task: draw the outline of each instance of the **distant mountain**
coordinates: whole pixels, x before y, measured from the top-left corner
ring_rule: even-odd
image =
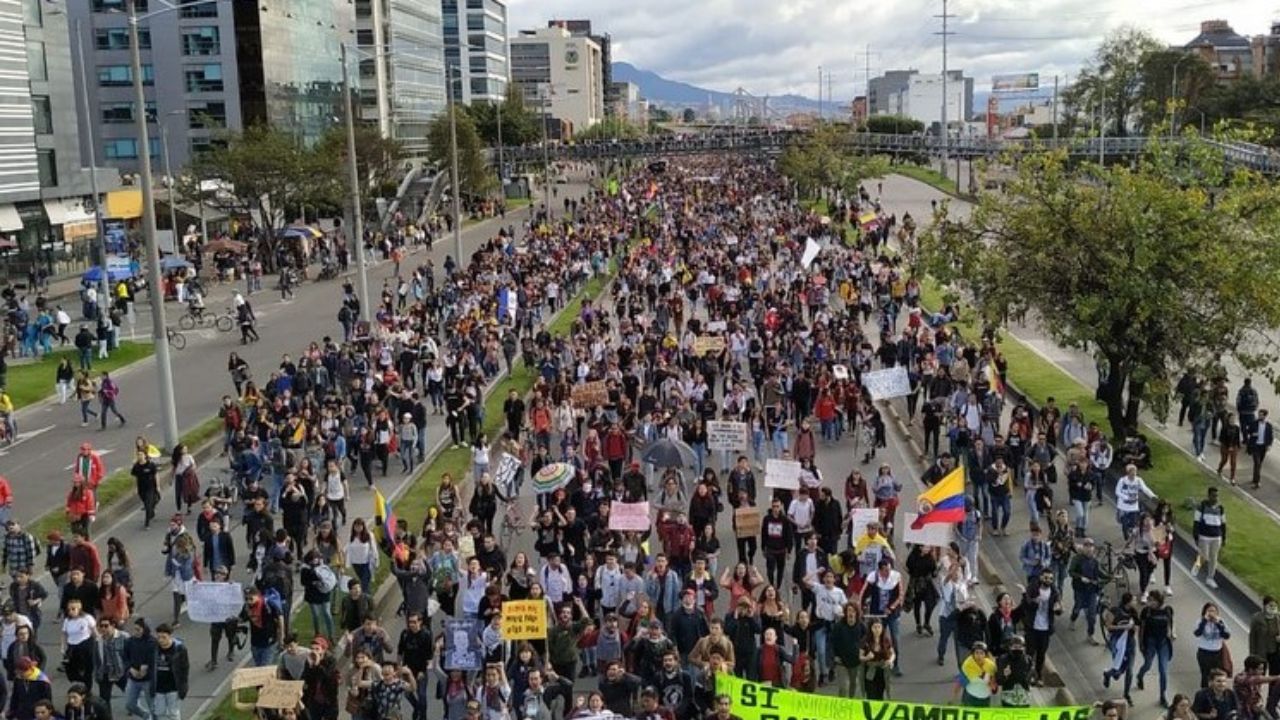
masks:
[[[670,109],[689,107],[699,111],[704,110],[709,102],[726,110],[732,107],[735,93],[707,89],[683,82],[670,80],[650,71],[641,69],[625,62],[615,62],[612,66],[612,77],[615,82],[631,82],[638,86],[642,97],[657,105]],[[819,104],[816,100],[793,94],[768,97],[770,110],[783,114],[793,112],[813,112],[819,110]],[[826,115],[834,111],[830,103],[825,103]],[[847,106],[847,101],[837,101],[838,105]],[[752,92],[752,88],[743,88],[748,92]]]

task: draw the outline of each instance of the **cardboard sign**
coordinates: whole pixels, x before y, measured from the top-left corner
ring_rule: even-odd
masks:
[[[701,356],[723,352],[726,347],[726,342],[724,337],[712,335],[701,335],[694,338],[693,347],[693,354],[697,356]]]
[[[866,387],[873,400],[883,400],[896,397],[906,396],[910,394],[910,383],[907,370],[903,365],[888,369],[862,373],[862,382]]]
[[[465,562],[467,558],[474,556],[476,551],[475,544],[475,538],[468,532],[464,532],[458,538],[457,544],[459,557]]]
[[[821,248],[817,242],[812,238],[808,238],[801,258],[801,264],[807,270],[820,253]]]
[[[260,690],[256,706],[260,708],[277,709],[284,709],[297,708],[301,701],[304,689],[304,681],[270,680]]]
[[[761,514],[759,509],[752,507],[742,507],[734,510],[734,519],[735,537],[741,538],[755,537],[759,535],[761,526]]]
[[[855,508],[849,513],[850,521],[850,535],[854,542],[865,534],[867,526],[872,522],[879,522],[880,510],[877,508]]]
[[[494,475],[494,482],[499,491],[504,497],[511,498],[515,492],[515,477],[523,465],[518,458],[507,453],[503,453],[500,457]]]
[[[903,521],[897,525],[903,529],[903,540],[907,543],[946,548],[953,539],[954,531],[954,524],[946,523],[932,523],[924,525],[918,530],[913,530],[912,526],[918,517],[918,513],[910,512],[904,512]]]
[[[249,667],[236,669],[232,676],[232,688],[237,690],[252,687],[260,687],[277,678],[278,674],[278,667],[273,665],[266,667]]]
[[[707,331],[712,333],[719,332],[725,332],[727,329],[727,321],[723,320],[719,320],[715,321],[711,321],[707,323]]]
[[[244,600],[243,590],[240,583],[194,582],[188,585],[187,599],[188,613],[191,620],[206,623],[220,623],[231,617],[238,616],[243,608]]]
[[[576,407],[586,409],[605,405],[608,401],[608,394],[606,381],[592,381],[574,385],[571,389],[571,402]]]
[[[632,503],[612,502],[610,506],[609,530],[642,532],[650,529],[652,525],[650,517],[650,504],[646,501]]]
[[[484,652],[481,635],[481,624],[479,619],[447,619],[443,621],[444,648],[442,658],[442,665],[445,670],[454,670],[473,671],[481,669],[484,663]]]
[[[707,441],[707,449],[731,451],[748,448],[748,423],[729,421],[708,421],[706,425]]]
[[[798,490],[800,485],[799,480],[801,468],[799,461],[775,459],[771,458],[766,461],[765,487]]]
[[[547,602],[544,598],[535,600],[506,601],[501,604],[501,631],[504,640],[527,640],[531,639],[544,640],[547,635]]]

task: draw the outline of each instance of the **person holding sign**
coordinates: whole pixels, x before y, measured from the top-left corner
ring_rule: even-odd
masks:
[[[991,696],[998,687],[996,677],[997,669],[995,661],[990,658],[985,642],[975,642],[968,657],[964,660],[957,681],[955,693],[961,700],[961,704],[966,707],[990,707]]]

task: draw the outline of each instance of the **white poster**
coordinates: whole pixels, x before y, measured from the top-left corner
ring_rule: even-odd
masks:
[[[800,485],[799,480],[802,467],[798,461],[775,459],[770,458],[766,462],[765,487],[798,490]]]
[[[191,620],[198,622],[212,623],[223,622],[229,618],[238,616],[243,608],[244,599],[241,583],[191,582],[188,588],[187,598],[188,614]]]
[[[850,536],[855,544],[858,538],[864,535],[867,527],[870,523],[879,521],[880,511],[878,508],[856,508],[850,511]]]
[[[862,373],[862,382],[868,390],[873,400],[883,400],[891,398],[905,396],[910,394],[910,383],[907,370],[903,365],[887,369]]]
[[[820,245],[812,238],[807,238],[804,250],[801,259],[802,266],[807,270],[820,253],[821,249]]]
[[[734,451],[747,448],[748,430],[747,423],[731,421],[708,421],[706,425],[707,439],[707,449],[714,450]]]
[[[945,548],[952,542],[954,533],[954,523],[930,523],[923,526],[918,530],[913,530],[912,526],[918,517],[918,513],[905,511],[901,525],[903,529],[903,540],[907,543],[941,547]]]
[[[503,453],[500,458],[494,476],[494,481],[497,488],[504,497],[511,498],[515,492],[515,479],[522,465],[519,459],[507,453]]]

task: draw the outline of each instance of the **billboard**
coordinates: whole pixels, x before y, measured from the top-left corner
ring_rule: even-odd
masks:
[[[997,92],[1016,91],[1039,89],[1039,73],[1019,73],[1017,74],[994,75],[992,81],[992,91]]]

